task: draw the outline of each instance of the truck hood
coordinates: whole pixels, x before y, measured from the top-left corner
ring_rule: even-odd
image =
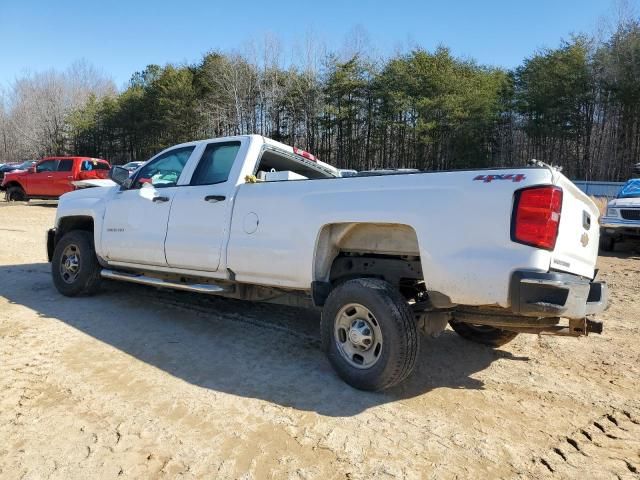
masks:
[[[92,188],[84,188],[63,194],[59,200],[59,209],[63,203],[67,203],[89,198],[95,199],[108,197],[112,191],[118,188],[114,183],[113,186],[104,186]]]

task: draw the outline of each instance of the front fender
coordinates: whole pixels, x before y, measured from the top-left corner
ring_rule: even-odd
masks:
[[[55,222],[55,228],[59,228],[62,219],[70,217],[92,217],[94,226],[94,241],[96,253],[100,256],[102,255],[101,237],[104,215],[106,204],[109,199],[114,194],[118,187],[99,187],[95,188],[88,188],[67,193],[61,196],[58,205]]]

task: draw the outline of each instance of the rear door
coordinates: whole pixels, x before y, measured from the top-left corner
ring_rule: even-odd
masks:
[[[107,261],[165,266],[167,265],[164,249],[168,221],[173,199],[177,191],[185,187],[179,187],[178,182],[185,166],[196,146],[187,146],[172,149],[161,154],[149,162],[135,174],[131,188],[118,191],[107,203],[103,224],[102,243]]]
[[[233,166],[238,162],[241,145],[240,141],[213,142],[206,146],[192,176],[189,185],[182,187],[176,192],[171,210],[165,246],[166,258],[169,266],[173,267],[213,272],[218,269],[224,240],[228,230],[230,207],[235,186],[233,181],[238,176],[231,173]]]
[[[56,171],[51,173],[52,177],[47,185],[46,184],[47,191],[46,195],[54,196],[58,197],[65,193],[72,191],[73,187],[71,183],[73,177],[74,159],[70,159],[59,159]]]
[[[563,189],[563,200],[558,235],[555,248],[551,257],[551,269],[563,271],[590,278],[594,276],[594,268],[597,260],[599,237],[599,211],[596,205],[576,186],[562,174],[554,172],[554,183]]]

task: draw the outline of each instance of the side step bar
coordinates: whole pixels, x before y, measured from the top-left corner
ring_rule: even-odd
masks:
[[[107,279],[111,279],[136,283],[152,286],[200,293],[217,294],[233,291],[229,289],[218,285],[210,284],[192,284],[173,282],[168,281],[153,277],[146,276],[142,274],[123,272],[106,269],[101,270],[101,276]]]

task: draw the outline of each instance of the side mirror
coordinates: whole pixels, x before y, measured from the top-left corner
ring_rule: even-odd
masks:
[[[109,172],[109,178],[117,184],[125,188],[129,188],[130,185],[129,178],[130,171],[120,166],[112,166]]]
[[[28,168],[28,173],[36,173],[36,167],[35,165]]]

